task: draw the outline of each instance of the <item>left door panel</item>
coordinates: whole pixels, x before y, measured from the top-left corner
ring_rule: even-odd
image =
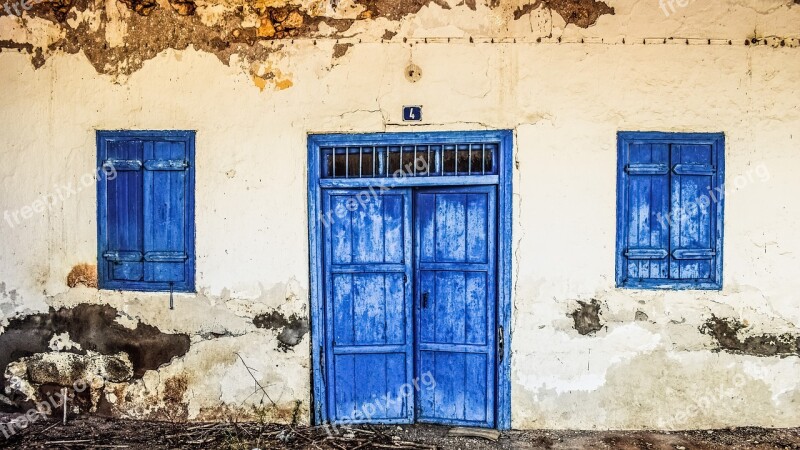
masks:
[[[325,324],[326,344],[324,359],[329,410],[328,414],[332,422],[366,423],[378,420],[382,423],[409,423],[413,422],[414,392],[410,387],[413,370],[413,320],[410,308],[412,291],[411,192],[407,189],[395,189],[384,192],[365,190],[327,190],[323,192],[323,214],[321,220],[324,231]]]

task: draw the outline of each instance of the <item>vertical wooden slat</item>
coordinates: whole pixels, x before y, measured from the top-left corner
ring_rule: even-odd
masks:
[[[465,392],[465,410],[464,419],[470,421],[483,422],[487,420],[487,396],[485,387],[489,384],[490,380],[487,379],[487,356],[480,354],[466,354],[464,367],[465,375],[464,386]]]
[[[435,249],[437,262],[465,262],[466,256],[466,194],[438,194],[436,198],[436,236]]]
[[[333,303],[332,307],[333,311],[333,336],[338,345],[351,345],[355,343],[354,326],[355,322],[354,317],[352,289],[353,282],[352,278],[352,274],[333,274],[332,295]]]
[[[487,313],[488,309],[487,294],[486,274],[482,272],[466,272],[465,295],[466,300],[465,311],[465,344],[484,345],[487,341]]]

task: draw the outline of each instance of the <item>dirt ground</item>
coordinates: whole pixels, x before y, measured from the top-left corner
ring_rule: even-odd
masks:
[[[698,449],[800,449],[800,429],[776,429],[744,428],[725,430],[673,432],[630,431],[620,432],[584,431],[515,431],[503,432],[497,441],[480,438],[448,436],[449,427],[423,425],[344,428],[338,430],[251,423],[219,423],[209,424],[129,421],[92,417],[73,418],[64,426],[59,421],[41,419],[26,428],[10,433],[6,425],[0,437],[0,448],[23,449],[145,449],[149,450],[172,449],[333,449],[337,450],[396,449],[420,450],[425,449],[609,449],[677,450]],[[13,416],[0,414],[0,424],[6,424]]]

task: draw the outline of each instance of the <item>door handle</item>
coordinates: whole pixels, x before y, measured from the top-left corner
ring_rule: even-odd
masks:
[[[424,309],[428,307],[429,294],[428,292],[424,292],[422,295],[421,300],[422,308]]]
[[[504,341],[504,331],[502,326],[498,327],[498,358],[501,363],[503,361],[504,353],[505,342]]]

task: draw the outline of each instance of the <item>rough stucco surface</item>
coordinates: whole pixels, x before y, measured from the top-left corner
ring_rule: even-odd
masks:
[[[118,355],[116,346],[95,354],[75,329],[54,327],[47,346],[15,344],[25,318],[93,311],[114,330],[152,330],[152,337],[185,336],[189,345],[131,376],[99,383],[98,412],[129,417],[201,420],[264,414],[273,420],[308,422],[311,405],[306,187],[306,133],[412,131],[401,124],[401,105],[423,104],[426,122],[412,130],[515,129],[514,226],[513,234],[512,423],[515,428],[702,428],[741,425],[800,426],[800,361],[796,349],[800,315],[797,305],[800,213],[792,205],[800,191],[795,176],[800,169],[798,29],[800,10],[792,1],[696,2],[665,15],[656,2],[632,1],[531,2],[377,1],[287,4],[279,1],[206,3],[161,3],[98,1],[38,5],[22,19],[0,15],[0,85],[4,86],[0,118],[0,209],[14,212],[69,184],[75,191],[20,223],[0,222],[0,308],[4,340],[11,371],[41,359],[58,367]],[[617,130],[724,131],[727,135],[724,288],[721,292],[620,290],[614,287],[616,144]],[[168,294],[97,291],[90,262],[96,260],[95,129],[197,129],[197,294],[175,294],[175,310],[168,310]],[[404,70],[413,62],[423,76],[410,84]],[[28,381],[59,381],[43,376]]]

